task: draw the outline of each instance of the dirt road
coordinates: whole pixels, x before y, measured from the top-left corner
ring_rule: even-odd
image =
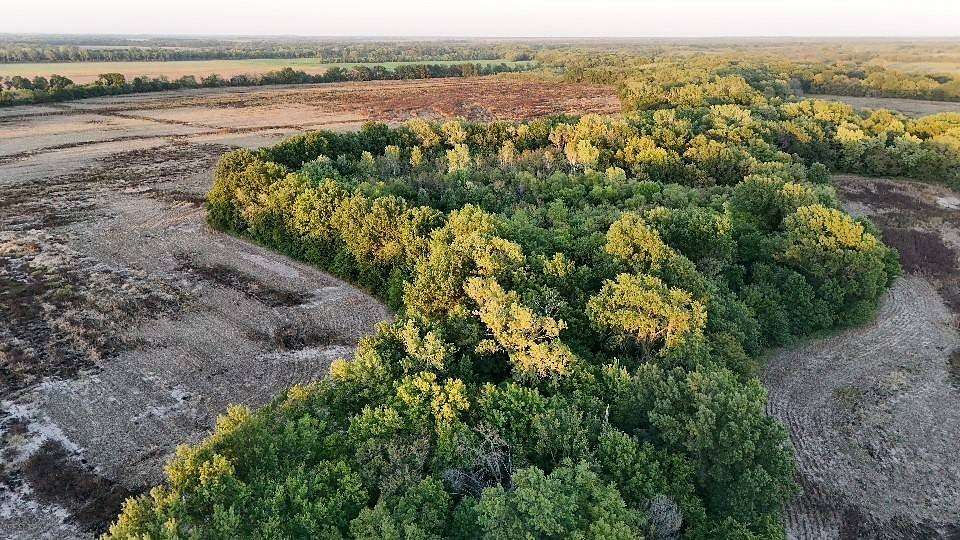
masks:
[[[259,406],[290,385],[323,377],[331,359],[349,355],[357,340],[390,314],[374,299],[330,276],[205,227],[202,203],[217,156],[234,147],[261,147],[299,130],[320,128],[351,129],[370,119],[397,121],[414,115],[436,117],[460,115],[477,120],[526,117],[576,111],[613,112],[617,106],[616,96],[601,88],[486,78],[200,91],[103,98],[62,104],[0,109],[0,454],[0,538],[84,538],[103,530],[125,497],[160,481],[162,466],[178,443],[197,441],[211,430],[216,416],[232,403]]]

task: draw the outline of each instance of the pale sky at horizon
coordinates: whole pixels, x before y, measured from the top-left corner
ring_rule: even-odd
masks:
[[[238,0],[174,0],[143,2],[127,0],[49,0],[42,2],[11,2],[0,10],[0,33],[147,34],[356,36],[569,37],[853,36],[905,37],[912,36],[960,36],[960,0],[915,0],[911,2],[888,0],[742,0],[728,1],[688,0],[661,1],[651,0],[492,0],[469,2],[430,0],[413,1],[363,0],[328,2],[304,0],[274,0],[270,2],[242,2]]]

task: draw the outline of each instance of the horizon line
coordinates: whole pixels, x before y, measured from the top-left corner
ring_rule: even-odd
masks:
[[[379,34],[291,34],[203,33],[112,33],[90,32],[18,32],[0,31],[0,36],[61,36],[94,37],[213,38],[303,38],[328,39],[407,39],[516,40],[531,40],[535,39],[552,40],[667,40],[700,39],[755,39],[759,40],[778,39],[793,40],[816,39],[859,39],[894,40],[911,39],[934,40],[960,40],[960,34],[952,35],[873,35],[863,34],[809,35],[711,34],[693,35],[633,35],[629,36],[613,35],[564,35],[558,36],[536,35],[462,35]]]

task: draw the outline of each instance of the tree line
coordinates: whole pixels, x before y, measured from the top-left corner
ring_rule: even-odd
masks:
[[[300,38],[274,39],[158,38],[137,39],[97,36],[12,36],[0,41],[0,63],[34,62],[155,61],[272,58],[315,58],[324,62],[410,62],[491,60],[501,58],[511,61],[537,59],[543,63],[563,70],[567,78],[606,83],[617,83],[651,63],[686,66],[690,63],[754,65],[779,71],[793,82],[796,92],[878,97],[892,97],[949,101],[960,101],[960,74],[955,72],[933,73],[913,73],[882,67],[873,61],[919,61],[934,56],[949,63],[960,57],[960,51],[952,42],[932,42],[928,44],[886,42],[861,44],[841,42],[823,44],[798,42],[732,44],[726,41],[656,42],[577,42],[571,43],[506,41],[485,43],[470,41],[406,42],[340,40],[329,41]],[[691,57],[690,52],[711,53]],[[822,59],[810,62],[809,57]]]
[[[162,38],[145,40],[74,38],[58,44],[9,41],[0,41],[0,63],[102,62],[123,61],[168,61],[271,58],[276,59],[315,58],[323,62],[407,62],[492,60],[503,58],[514,60],[529,60],[532,56],[531,48],[518,44],[485,44],[465,42],[352,42],[348,40],[329,42],[295,41],[286,40],[277,42],[255,39],[239,43],[235,40],[221,40],[203,41],[188,39]]]
[[[801,82],[803,90],[810,93],[855,96],[904,98],[943,101],[960,101],[960,74],[955,73],[933,74],[906,73],[901,71],[873,66],[867,68],[847,65],[820,65],[816,66],[798,66],[793,73]]]
[[[240,74],[227,78],[214,74],[205,77],[185,76],[171,80],[165,76],[155,77],[139,76],[128,80],[122,73],[102,73],[95,82],[84,84],[77,84],[67,77],[53,75],[49,78],[38,76],[31,78],[16,76],[6,78],[0,77],[0,106],[63,101],[92,97],[179,89],[323,83],[354,81],[397,80],[480,76],[531,69],[528,65],[486,64],[405,64],[390,68],[380,65],[345,68],[335,66],[327,69],[323,74],[311,74],[289,67],[260,74]]]
[[[954,179],[960,175],[960,114],[911,119],[886,111],[859,113],[844,104],[794,99],[780,72],[716,65],[707,70],[635,73],[621,87],[625,116],[554,117],[521,123],[410,122],[395,129],[375,122],[354,133],[312,132],[257,151],[239,150],[221,157],[206,204],[209,224],[326,269],[371,291],[397,313],[361,342],[352,360],[333,362],[327,379],[291,388],[259,411],[236,406],[220,419],[213,435],[197,445],[181,447],[168,466],[166,483],[128,502],[106,537],[273,537],[483,539],[783,538],[782,508],[796,492],[792,452],[784,428],[765,414],[766,394],[756,375],[765,349],[868,320],[900,269],[896,252],[885,246],[871,222],[845,214],[828,179],[833,170]]]
[[[536,59],[543,65],[561,70],[566,79],[595,83],[619,85],[639,74],[656,76],[661,81],[671,73],[683,79],[695,73],[729,72],[739,74],[752,83],[751,74],[769,78],[771,83],[782,84],[789,93],[831,94],[851,96],[887,97],[947,101],[960,101],[960,72],[932,73],[911,73],[856,61],[807,62],[786,53],[745,54],[737,53],[714,54],[691,57],[668,50],[641,54],[606,50],[595,51],[570,47],[537,51]]]

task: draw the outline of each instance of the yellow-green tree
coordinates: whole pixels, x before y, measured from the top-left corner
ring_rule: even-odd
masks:
[[[647,352],[662,348],[669,349],[676,347],[689,337],[702,335],[706,320],[706,309],[702,303],[693,299],[689,292],[675,288],[670,288],[659,279],[649,275],[620,274],[613,280],[607,280],[599,292],[590,298],[587,304],[587,314],[596,327],[622,343],[639,345]]]

